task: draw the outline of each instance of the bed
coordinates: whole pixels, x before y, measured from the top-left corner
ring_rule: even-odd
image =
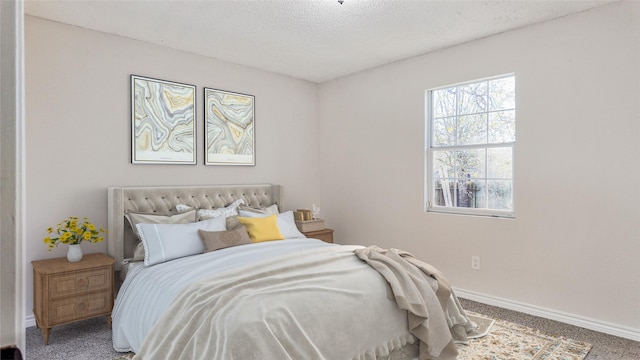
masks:
[[[115,351],[136,353],[135,359],[409,359],[455,359],[454,337],[464,340],[464,333],[473,327],[457,300],[438,271],[402,252],[393,254],[419,263],[421,271],[432,271],[424,286],[397,288],[406,279],[420,277],[414,268],[399,270],[385,263],[392,254],[361,246],[329,244],[316,239],[308,239],[296,229],[292,213],[285,210],[282,185],[256,184],[251,185],[178,186],[166,187],[113,187],[108,189],[109,255],[114,258],[123,280],[112,312],[113,344]],[[423,302],[421,309],[411,299],[417,292],[434,293],[430,301]],[[387,277],[402,274],[395,283]]]

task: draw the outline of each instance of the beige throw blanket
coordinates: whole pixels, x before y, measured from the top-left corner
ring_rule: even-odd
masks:
[[[355,250],[356,255],[380,273],[387,281],[392,288],[393,294],[399,308],[408,311],[409,331],[420,340],[419,360],[440,359],[444,360],[456,359],[457,353],[454,341],[466,341],[466,332],[476,326],[469,320],[446,279],[438,269],[413,257],[409,252],[393,249],[385,250],[375,246]]]
[[[355,246],[322,246],[324,247],[259,262],[230,271],[220,273],[186,287],[148,333],[135,359],[209,360],[218,359],[230,360],[271,359],[283,360],[313,359],[340,360],[344,359],[373,360],[414,341],[414,337],[408,332],[406,311],[400,309],[389,296],[389,287],[382,277],[354,255]]]

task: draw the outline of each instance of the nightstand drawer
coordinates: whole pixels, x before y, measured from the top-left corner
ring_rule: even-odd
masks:
[[[112,307],[111,291],[106,291],[81,297],[68,298],[51,301],[49,312],[51,324],[59,324],[76,320],[76,319],[89,317],[109,313]]]
[[[334,230],[332,229],[325,228],[325,229],[314,231],[307,232],[303,232],[304,235],[308,238],[313,238],[321,240],[325,242],[332,243],[334,242],[333,236]]]
[[[104,268],[85,271],[49,276],[49,295],[50,299],[67,296],[78,293],[90,291],[109,290],[111,287],[112,278],[110,272],[112,268]]]

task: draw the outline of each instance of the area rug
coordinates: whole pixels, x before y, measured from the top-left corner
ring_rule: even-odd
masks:
[[[562,337],[550,336],[538,330],[502,320],[494,320],[483,315],[467,311],[468,316],[478,325],[478,330],[468,335],[470,339],[467,344],[455,344],[459,353],[457,360],[583,360],[591,349],[591,344]],[[129,353],[112,360],[129,360],[133,358],[134,353]]]
[[[465,311],[470,320],[477,325],[477,328],[467,333],[467,339],[475,339],[483,337],[487,335],[491,330],[496,321],[496,320],[473,312]]]
[[[482,337],[470,340],[468,344],[457,344],[458,353],[458,360],[579,360],[584,359],[591,349],[591,344],[562,337],[548,335],[538,330],[502,320],[495,320],[487,335]],[[481,318],[485,316],[470,312],[466,312],[471,316]]]
[[[113,359],[114,360],[131,360],[136,355],[133,353],[128,353],[124,355]]]

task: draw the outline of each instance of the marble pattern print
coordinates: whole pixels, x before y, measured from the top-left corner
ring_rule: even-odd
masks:
[[[206,164],[254,165],[254,149],[255,145],[254,126],[254,96],[210,89],[205,89],[205,103],[206,125]]]
[[[162,162],[195,163],[195,90],[194,86],[137,77],[133,76],[132,81],[133,100],[134,156],[134,162]]]

